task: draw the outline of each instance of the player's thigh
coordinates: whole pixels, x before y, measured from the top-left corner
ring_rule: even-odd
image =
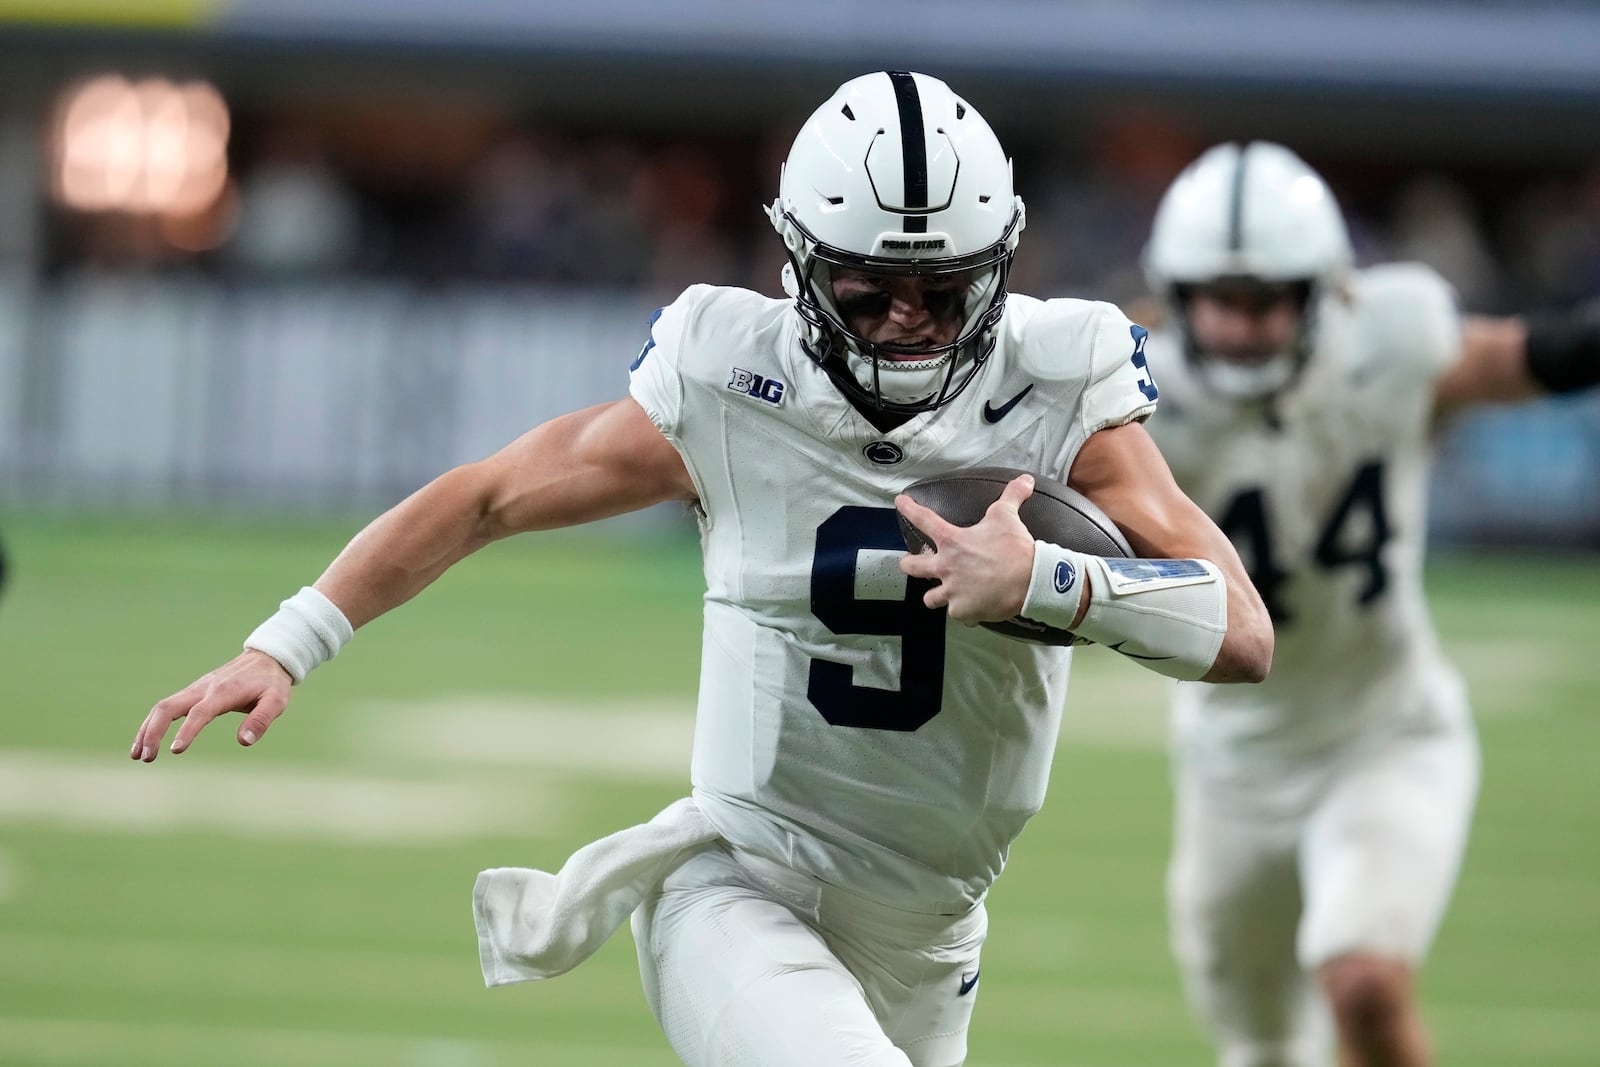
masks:
[[[810,1067],[817,1064],[851,1064],[866,1067],[910,1067],[911,1061],[891,1043],[864,996],[861,985],[832,952],[819,934],[784,902],[744,877],[726,853],[712,852],[693,858],[667,879],[662,891],[634,914],[633,926],[647,998],[674,1050],[689,1067]]]
[[[1168,872],[1168,899],[1172,946],[1193,1005],[1212,1031],[1225,1065],[1277,1067],[1322,1063],[1329,1025],[1312,977],[1302,970],[1294,954],[1302,900],[1295,854],[1296,826],[1277,819],[1257,818],[1231,804],[1220,803],[1196,782],[1180,773],[1173,853]]]
[[[1307,903],[1298,954],[1307,967],[1315,968],[1340,955],[1360,950],[1416,964],[1426,953],[1452,893],[1466,845],[1479,782],[1479,757],[1475,734],[1465,720],[1424,733],[1410,733],[1368,747],[1343,773],[1309,821],[1302,857]]]
[[[860,981],[869,1004],[895,1046],[904,1051],[914,1067],[957,1067],[966,1060],[968,1035],[981,987],[981,952],[987,936],[987,912],[981,903],[960,916],[911,915],[863,902],[824,895],[819,917],[825,936],[838,958]]]

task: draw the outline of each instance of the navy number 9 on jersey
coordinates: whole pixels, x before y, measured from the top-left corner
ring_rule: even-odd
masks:
[[[824,521],[817,530],[811,582],[811,612],[834,634],[898,636],[901,644],[901,682],[899,691],[855,685],[851,665],[818,659],[811,661],[807,696],[830,725],[909,732],[916,731],[941,710],[944,678],[946,611],[929,609],[921,601],[931,582],[908,578],[902,599],[868,599],[857,597],[856,578],[861,550],[905,550],[894,509],[845,506]]]

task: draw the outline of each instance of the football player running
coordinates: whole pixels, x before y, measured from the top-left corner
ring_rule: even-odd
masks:
[[[1395,263],[1356,271],[1342,215],[1324,180],[1287,148],[1259,142],[1215,146],[1182,171],[1161,200],[1145,254],[1146,273],[1172,313],[1174,328],[1152,334],[1148,348],[1162,385],[1162,413],[1149,426],[1180,485],[1232,538],[1274,620],[1278,638],[1272,676],[1253,688],[1178,684],[1172,701],[1176,824],[1168,884],[1172,942],[1193,1003],[1209,1024],[1225,1067],[1306,1067],[1330,1063],[1335,1045],[1345,1067],[1427,1064],[1431,1054],[1413,991],[1414,976],[1444,911],[1462,858],[1478,784],[1479,756],[1462,680],[1440,652],[1423,597],[1424,511],[1430,440],[1440,420],[1469,405],[1585,388],[1600,379],[1600,307],[1529,319],[1461,318],[1448,285],[1427,266]]]
[[[631,913],[646,996],[676,1054],[693,1066],[841,1064],[952,1067],[964,1061],[987,921],[983,901],[1019,831],[1043,801],[1070,664],[1070,649],[1021,643],[969,624],[1021,613],[1138,651],[1172,677],[1256,682],[1271,662],[1271,623],[1225,536],[1176,487],[1142,423],[1157,402],[1139,329],[1110,304],[1008,295],[1007,274],[1025,219],[1005,155],[985,119],[937,78],[883,71],[849,81],[804,124],[785,163],[770,217],[788,252],[787,299],[698,284],[656,314],[631,368],[630,396],[541,424],[494,456],[447,472],[363,529],[320,577],[250,635],[243,654],[153,707],[134,739],[132,757],[150,762],[175,720],[174,753],[223,712],[245,711],[237,741],[255,745],[287,705],[293,684],[337,651],[354,629],[404,602],[469,553],[506,535],[582,523],[664,501],[689,501],[701,526],[706,584],[702,660],[689,800],[573,854],[558,875],[507,867],[480,874],[474,900],[485,979],[493,984],[549,976],[576,964]],[[935,537],[938,553],[907,556],[896,523],[898,490],[921,477],[971,465],[1007,465],[1065,479],[1119,523],[1140,556],[1199,560],[1182,582],[1142,581],[1096,559],[1033,541],[1016,515],[1032,479],[1017,478],[978,526],[956,530],[901,498],[906,515]]]

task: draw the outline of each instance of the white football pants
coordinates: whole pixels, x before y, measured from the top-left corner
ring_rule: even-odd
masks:
[[[987,921],[982,903],[961,916],[918,915],[872,903],[780,866],[723,848],[696,855],[667,877],[659,895],[646,900],[632,920],[646,997],[674,1051],[690,1067],[958,1067],[964,1060]]]
[[[1424,957],[1448,904],[1463,856],[1479,781],[1479,753],[1475,733],[1463,706],[1461,715],[1441,717],[1434,726],[1361,742],[1310,773],[1327,775],[1310,808],[1294,817],[1255,818],[1237,805],[1218,803],[1203,787],[1199,775],[1178,767],[1174,850],[1167,880],[1173,949],[1194,1006],[1213,1031],[1223,1067],[1321,1067],[1332,1062],[1332,1021],[1316,980],[1316,970],[1334,958],[1360,950],[1416,964]]]

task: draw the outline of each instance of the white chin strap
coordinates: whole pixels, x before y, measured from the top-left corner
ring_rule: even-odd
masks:
[[[1242,364],[1214,356],[1204,356],[1197,361],[1198,371],[1206,386],[1219,395],[1235,400],[1249,400],[1261,398],[1285,388],[1296,375],[1297,361],[1292,352],[1282,352],[1260,363]]]
[[[950,360],[956,357],[953,352],[947,352],[926,360],[893,360],[885,358],[878,361],[878,391],[884,401],[897,404],[917,403],[931,398],[943,385]],[[874,387],[872,362],[850,347],[846,357],[848,366],[855,380],[870,393]]]

